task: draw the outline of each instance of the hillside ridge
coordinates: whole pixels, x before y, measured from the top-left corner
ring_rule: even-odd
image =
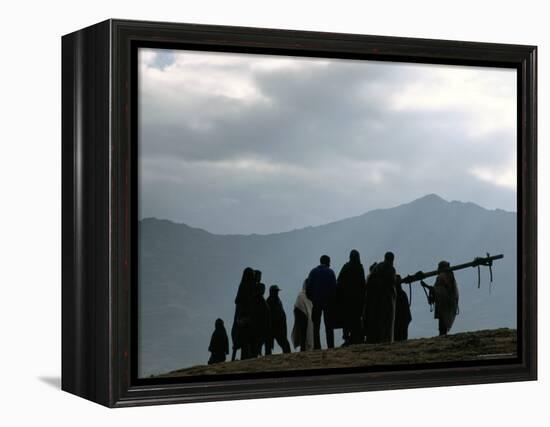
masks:
[[[445,362],[468,361],[511,358],[516,357],[517,343],[516,330],[507,328],[459,333],[443,337],[421,338],[387,344],[362,344],[336,348],[286,354],[278,354],[240,361],[228,362],[211,365],[199,365],[162,374],[156,377],[183,377],[199,375],[211,375],[316,369],[335,368],[352,368],[369,366],[398,365]]]

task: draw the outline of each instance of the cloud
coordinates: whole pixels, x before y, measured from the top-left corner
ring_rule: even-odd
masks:
[[[139,89],[140,216],[154,216],[180,221],[221,233],[274,232],[332,221],[362,213],[369,209],[396,205],[430,193],[437,193],[447,198],[472,201],[488,207],[515,209],[516,79],[514,70],[269,56],[157,50],[140,50]]]

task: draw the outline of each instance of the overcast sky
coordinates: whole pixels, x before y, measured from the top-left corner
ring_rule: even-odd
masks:
[[[139,49],[139,134],[140,218],[153,217],[168,219],[222,234],[280,232],[311,225],[318,225],[361,214],[373,209],[395,206],[434,192],[447,200],[471,201],[485,207],[516,211],[516,71],[504,69],[320,59],[148,49]]]

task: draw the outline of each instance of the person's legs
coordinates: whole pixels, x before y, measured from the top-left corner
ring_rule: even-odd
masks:
[[[265,341],[265,355],[271,355],[274,347],[274,340],[272,336]]]
[[[249,350],[249,346],[248,343],[244,342],[243,342],[241,346],[240,360],[245,360],[249,358],[250,358]]]
[[[351,325],[349,335],[351,344],[359,344],[363,341],[362,337],[361,324],[361,320],[360,315],[356,315],[353,319],[353,321]]]
[[[306,351],[307,349],[307,336],[308,320],[306,316],[305,315],[301,318],[300,331],[300,350],[302,351]]]
[[[330,323],[329,319],[327,315],[327,311],[325,308],[323,311],[323,317],[326,335],[327,347],[330,348],[334,348],[334,331],[331,326]]]
[[[252,357],[257,357],[262,356],[262,353],[263,341],[261,337],[256,337],[254,341],[253,353]]]
[[[344,341],[343,346],[346,346],[350,344],[350,331],[346,324],[343,328],[343,333],[342,337],[343,341]]]
[[[442,336],[447,335],[447,329],[445,323],[441,320],[443,319],[439,319],[439,335]]]
[[[289,342],[286,336],[281,335],[276,337],[277,344],[280,346],[284,354],[285,353],[290,353],[291,351]]]
[[[312,318],[314,329],[314,349],[321,349],[320,336],[320,327],[322,310],[319,307],[313,306],[312,313]]]

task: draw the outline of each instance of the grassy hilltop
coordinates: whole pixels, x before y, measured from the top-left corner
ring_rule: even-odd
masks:
[[[174,371],[158,376],[162,377],[174,377],[237,373],[247,373],[277,371],[328,368],[357,367],[379,365],[460,361],[470,361],[512,357],[516,357],[516,330],[503,328],[499,329],[452,334],[446,337],[440,337],[416,339],[390,344],[364,344],[325,350],[320,350],[287,354],[279,354],[241,361],[227,362],[214,365],[200,365]]]

